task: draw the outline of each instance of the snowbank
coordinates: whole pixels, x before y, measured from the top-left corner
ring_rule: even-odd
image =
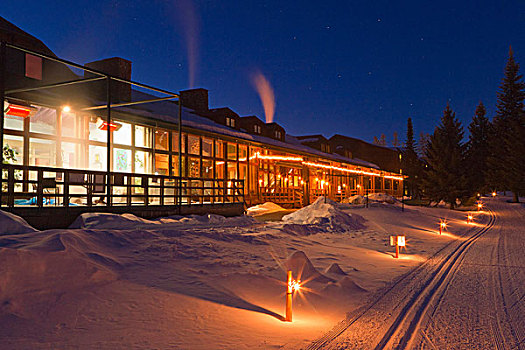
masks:
[[[287,210],[272,202],[266,202],[266,203],[254,206],[251,207],[247,209],[247,215],[252,216],[262,215],[280,211]]]
[[[284,216],[282,220],[286,223],[302,225],[313,225],[318,226],[321,231],[345,231],[363,229],[364,227],[364,220],[361,216],[354,214],[349,214],[341,210],[339,204],[330,199],[323,197],[319,197],[314,203],[295,212]]]
[[[231,217],[227,218],[223,216],[212,214],[203,215],[177,216],[172,216],[149,220],[138,217],[132,214],[90,213],[83,213],[71,224],[70,228],[111,229],[143,229],[160,228],[160,224],[164,228],[191,228],[197,226],[237,226],[250,225],[256,222],[253,218],[245,216]]]
[[[383,193],[372,193],[368,195],[368,201],[370,202],[374,202],[394,204],[397,201],[396,198],[390,195]],[[342,203],[355,204],[355,205],[364,204],[366,203],[366,197],[364,196],[359,195],[355,195],[350,197],[349,197],[342,200]]]
[[[350,197],[342,199],[342,203],[355,204],[363,204],[366,202],[366,198],[363,196],[359,195],[355,195]]]
[[[393,196],[383,193],[373,193],[368,195],[370,201],[381,202],[385,202],[390,204],[394,204],[396,201],[396,200]]]
[[[0,210],[0,235],[19,234],[29,233],[38,231],[27,223],[24,219],[14,214]]]
[[[296,251],[289,257],[285,264],[286,268],[292,271],[294,278],[299,279],[304,283],[308,281],[314,281],[322,283],[335,282],[334,280],[319,273],[303,251]]]

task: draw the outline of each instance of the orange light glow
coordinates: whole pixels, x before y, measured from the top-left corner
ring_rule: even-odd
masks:
[[[492,192],[492,196],[495,197],[497,196],[497,193],[496,192]]]
[[[27,107],[10,104],[6,110],[6,114],[8,115],[25,118],[29,116],[31,113],[31,108]]]
[[[62,111],[67,113],[71,111],[71,107],[67,105],[66,105],[62,107]]]

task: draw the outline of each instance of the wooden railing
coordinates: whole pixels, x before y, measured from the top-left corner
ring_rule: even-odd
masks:
[[[29,206],[40,207],[58,206],[62,207],[79,206],[148,206],[209,204],[232,203],[244,203],[244,185],[243,180],[235,180],[175,177],[160,175],[123,173],[30,166],[3,164],[1,174],[1,195],[1,207]]]

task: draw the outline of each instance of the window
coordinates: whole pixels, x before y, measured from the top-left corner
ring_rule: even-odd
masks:
[[[155,156],[155,173],[161,175],[169,175],[169,157],[168,155],[156,153]],[[174,170],[178,171],[178,168]]]
[[[120,125],[121,123],[121,127],[113,132],[113,140],[115,144],[118,144],[131,146],[132,144],[132,128],[131,124],[118,121]]]
[[[213,144],[213,140],[205,138],[202,138],[202,154],[203,156],[212,157]]]
[[[67,168],[76,169],[84,167],[82,163],[83,151],[82,153],[83,148],[81,144],[79,143],[61,142],[61,151],[62,167]]]
[[[200,177],[200,160],[197,158],[190,157],[188,160],[189,169],[189,177],[193,177],[197,178]]]
[[[98,128],[97,123],[97,117],[92,117],[90,118],[89,127],[89,140],[94,141],[107,142],[107,130],[102,130]]]
[[[38,107],[37,111],[34,116],[30,117],[30,132],[46,134],[51,135],[56,135],[57,115],[56,110],[48,108],[42,107]]]
[[[235,127],[235,119],[231,117],[226,117],[226,125],[230,127]]]
[[[56,165],[56,142],[53,140],[49,140],[33,138],[30,138],[29,151],[29,165],[40,166],[50,166],[52,167]]]
[[[19,136],[5,135],[4,133],[4,146],[13,151],[12,152],[13,157],[6,160],[9,164],[23,164],[23,137]]]
[[[151,148],[152,144],[152,132],[151,128],[143,126],[136,125],[135,128],[135,146],[138,147]]]
[[[155,149],[162,150],[169,150],[169,135],[168,131],[160,129],[155,131]]]
[[[173,132],[172,135],[172,151],[178,153],[179,149],[179,136],[178,132]],[[182,137],[182,153],[185,153],[185,144],[186,136],[183,132]]]
[[[119,172],[131,172],[132,159],[131,158],[131,150],[115,148],[113,151],[114,151],[113,156],[113,167],[114,171]]]
[[[4,102],[4,111],[5,109],[6,113],[4,116],[4,128],[7,129],[14,130],[18,130],[22,131],[24,127],[24,117],[17,115],[13,115],[9,114],[9,108],[10,104],[6,102]]]
[[[188,135],[188,153],[196,155],[199,155],[200,153],[200,138],[197,136],[192,135]]]
[[[83,119],[81,115],[77,115],[76,113],[62,111],[61,115],[62,127],[61,132],[63,137],[74,138],[84,138],[83,132],[85,131],[83,123]]]
[[[202,160],[202,173],[203,171],[202,177],[209,179],[213,178],[213,161],[211,160],[204,160],[206,159]]]
[[[275,136],[277,139],[281,139],[282,137],[282,135],[280,131],[275,131]]]
[[[217,140],[215,143],[215,157],[218,158],[224,158],[224,142],[222,141]]]
[[[227,146],[227,158],[230,160],[236,160],[237,158],[237,149],[236,144],[230,143],[228,143]]]
[[[151,173],[151,168],[152,164],[151,163],[152,159],[151,154],[150,152],[139,151],[135,151],[135,167],[134,172],[137,173],[147,174]]]
[[[261,134],[262,130],[261,131],[261,126],[259,125],[254,125],[254,133],[259,134]]]
[[[106,147],[90,145],[89,148],[89,170],[100,170],[105,171],[107,168],[107,151]]]
[[[247,161],[247,146],[245,145],[239,145],[239,161]]]

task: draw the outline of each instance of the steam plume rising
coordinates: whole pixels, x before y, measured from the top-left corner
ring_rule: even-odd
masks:
[[[273,120],[275,109],[275,101],[274,92],[272,87],[270,83],[266,78],[261,72],[257,71],[251,76],[252,83],[258,93],[264,108],[266,123],[270,123],[274,121]]]
[[[184,34],[187,50],[189,88],[193,88],[196,80],[196,68],[199,54],[198,50],[199,28],[199,21],[194,4],[193,4],[192,0],[176,0],[175,5],[179,23]]]

